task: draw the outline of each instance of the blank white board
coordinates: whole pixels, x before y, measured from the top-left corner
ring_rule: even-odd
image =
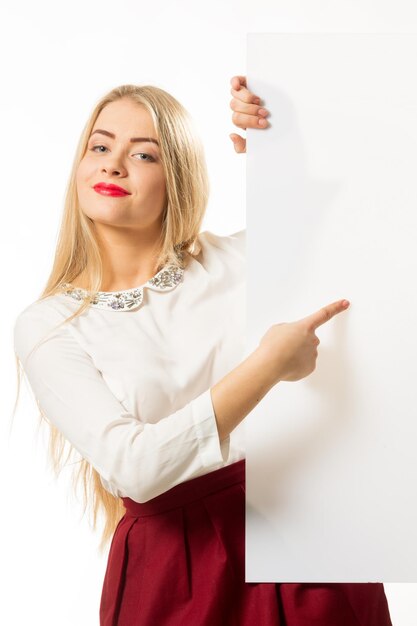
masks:
[[[247,87],[261,97],[270,114],[268,130],[247,130],[247,294],[248,346],[253,348],[272,324],[297,320],[336,300],[346,298],[352,303],[349,308],[315,331],[320,340],[316,370],[298,382],[279,382],[246,418],[246,582],[417,582],[417,81],[416,76],[417,34],[358,33],[252,34],[247,34]]]

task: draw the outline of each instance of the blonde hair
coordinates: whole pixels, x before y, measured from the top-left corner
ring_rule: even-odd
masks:
[[[160,252],[156,259],[157,271],[167,263],[172,263],[184,268],[190,257],[199,253],[198,237],[209,197],[209,183],[203,146],[189,113],[171,94],[155,86],[126,84],[114,88],[100,99],[91,114],[82,132],[77,148],[65,195],[64,208],[52,269],[44,289],[37,301],[59,292],[61,283],[72,282],[83,270],[88,294],[76,312],[58,325],[68,323],[87,309],[102,284],[103,270],[101,258],[92,220],[83,213],[79,204],[76,188],[76,175],[78,166],[86,151],[89,138],[98,115],[107,104],[125,98],[145,107],[152,117],[159,145],[165,178],[167,198],[160,238]],[[73,472],[73,489],[76,494],[78,482],[82,479],[84,502],[84,514],[88,504],[93,513],[93,530],[97,529],[97,519],[99,512],[103,513],[105,521],[98,550],[102,552],[109,542],[125,510],[122,500],[104,489],[98,473],[82,456],[77,470]],[[46,417],[36,399],[40,414],[40,423],[44,419],[50,426],[48,454],[54,473],[58,475],[75,449],[70,444],[67,458],[63,461],[64,446],[69,443],[62,434]],[[17,395],[13,412],[14,416],[19,395],[22,365],[16,354],[17,376]]]

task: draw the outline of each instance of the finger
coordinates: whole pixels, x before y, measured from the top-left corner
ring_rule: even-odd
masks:
[[[245,130],[248,128],[267,128],[269,125],[269,121],[264,118],[237,112],[234,112],[232,116],[232,120],[235,125]]]
[[[229,135],[234,145],[235,151],[238,153],[246,153],[246,139],[237,134],[233,134]]]
[[[260,104],[260,98],[252,92],[245,88],[246,87],[242,87],[238,90],[232,88],[230,91],[233,97],[244,102],[249,103]]]
[[[232,77],[230,81],[231,84],[234,89],[239,90],[241,86],[247,87],[246,78],[245,76],[237,76],[239,75]]]
[[[266,109],[258,105],[252,104],[248,104],[234,98],[230,102],[230,108],[235,111],[240,113],[244,113],[250,115],[266,117],[270,113]]]
[[[346,300],[338,300],[320,309],[314,313],[302,319],[306,323],[307,327],[310,331],[313,331],[321,325],[333,318],[337,314],[347,309],[350,303]]]

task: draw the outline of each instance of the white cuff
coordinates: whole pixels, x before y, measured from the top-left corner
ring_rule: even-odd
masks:
[[[216,465],[223,465],[227,460],[229,456],[230,440],[230,434],[220,443],[216,419],[211,397],[211,390],[209,388],[192,401],[192,414],[198,438],[199,452],[202,460],[205,467],[210,468]]]

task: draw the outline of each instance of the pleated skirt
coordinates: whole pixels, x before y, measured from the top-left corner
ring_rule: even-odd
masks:
[[[245,582],[245,459],[177,485],[166,492],[145,503],[138,503],[126,497],[122,500],[127,511],[119,522],[111,542],[100,602],[100,626],[392,626],[383,583],[264,583]]]

